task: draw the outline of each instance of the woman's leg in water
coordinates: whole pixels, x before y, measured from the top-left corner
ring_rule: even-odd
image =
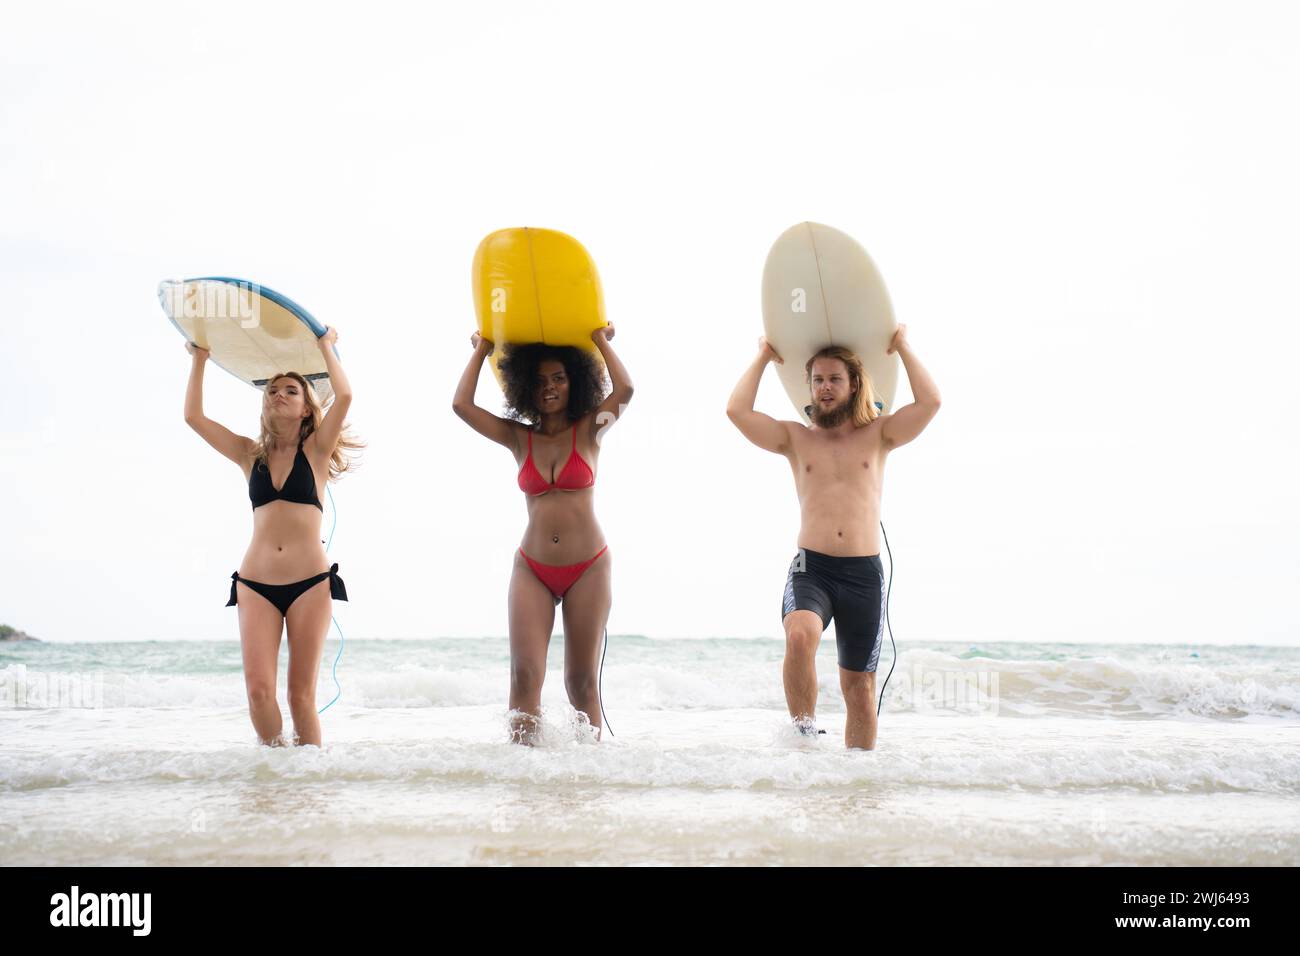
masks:
[[[333,603],[331,597],[330,582],[327,578],[307,590],[290,605],[286,618],[289,645],[288,698],[297,744],[321,745],[321,732],[316,703],[316,693],[322,654],[331,620]]]
[[[250,716],[260,743],[275,746],[281,745],[282,715],[276,699],[276,676],[278,655],[284,620],[277,608],[265,598],[240,582],[237,586],[237,604],[245,681]]]
[[[512,712],[510,720],[512,742],[533,745],[540,729],[540,697],[546,669],[547,650],[554,623],[554,598],[551,592],[535,575],[520,552],[516,548],[508,598],[511,662],[511,677],[509,707]]]
[[[600,738],[603,723],[599,698],[598,677],[601,649],[612,600],[610,552],[606,550],[566,592],[562,608],[565,638],[565,685],[572,707],[586,715]]]

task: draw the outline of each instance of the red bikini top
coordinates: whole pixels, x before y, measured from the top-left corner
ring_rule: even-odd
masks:
[[[573,443],[571,453],[556,481],[549,484],[539,472],[533,460],[532,447],[532,431],[528,435],[528,455],[518,475],[518,486],[528,496],[538,496],[554,489],[565,490],[577,490],[594,486],[594,474],[588,464],[576,451],[576,438],[577,424],[573,431]]]

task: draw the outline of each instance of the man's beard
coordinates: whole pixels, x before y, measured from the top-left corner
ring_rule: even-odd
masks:
[[[852,400],[851,396],[838,405],[824,411],[820,404],[814,402],[810,416],[816,426],[823,429],[831,429],[841,425],[853,415]]]

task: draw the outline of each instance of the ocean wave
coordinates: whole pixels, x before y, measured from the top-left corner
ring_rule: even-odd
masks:
[[[885,668],[876,677],[887,709],[995,714],[1010,717],[1062,716],[1089,719],[1174,719],[1285,722],[1300,720],[1300,674],[1284,663],[1243,660],[1211,664],[1197,659],[1122,659],[1116,656],[1022,660],[912,648],[901,654],[887,684]],[[643,649],[606,662],[601,685],[607,706],[648,710],[784,709],[780,658],[769,654],[767,660],[740,653],[683,659],[679,649],[667,653]],[[0,706],[26,708],[244,708],[246,699],[240,674],[92,671],[50,672],[13,664],[0,669]],[[349,706],[376,709],[501,705],[509,690],[508,664],[499,660],[425,666],[402,662],[379,670],[372,659],[339,667],[342,698]],[[831,712],[843,712],[835,658],[819,657],[819,708]],[[321,704],[334,698],[336,690],[327,660],[317,687]],[[563,672],[552,666],[544,693],[563,696]],[[285,668],[280,668],[280,699],[284,697]]]
[[[1271,665],[1241,663],[1214,666],[1192,661],[1125,661],[1112,657],[1064,660],[993,660],[978,657],[961,658],[927,649],[904,653],[888,689],[886,706],[925,709],[950,709],[962,712],[993,712],[1003,716],[1054,716],[1132,719],[1175,718],[1239,720],[1246,718],[1288,721],[1300,719],[1300,676]]]
[[[0,790],[9,792],[104,784],[355,782],[447,782],[723,789],[858,789],[875,792],[895,787],[1052,791],[1122,788],[1150,792],[1253,792],[1300,795],[1300,752],[1259,741],[1087,739],[1006,739],[965,734],[944,745],[931,740],[920,746],[896,736],[872,752],[846,751],[837,740],[822,738],[820,744],[745,746],[711,740],[684,746],[665,746],[650,739],[584,744],[560,732],[539,748],[524,748],[501,742],[446,740],[331,744],[321,748],[274,749],[241,744],[188,753],[115,747],[65,754],[28,752],[0,757]]]

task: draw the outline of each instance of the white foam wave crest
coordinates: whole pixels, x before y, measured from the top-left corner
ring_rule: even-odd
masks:
[[[1137,662],[1108,658],[1021,661],[959,656],[921,648],[903,652],[886,686],[886,668],[877,675],[878,687],[885,687],[884,707],[895,711],[936,710],[1018,717],[1060,716],[1113,719],[1194,719],[1292,722],[1300,719],[1300,677],[1275,665],[1238,663],[1214,666],[1192,661]],[[0,688],[7,707],[244,708],[243,679],[237,674],[207,675],[99,672],[82,674],[38,673],[16,664],[0,669]],[[779,664],[768,661],[734,666],[606,662],[602,691],[607,708],[668,711],[742,708],[785,709]],[[375,709],[502,705],[508,692],[508,667],[495,662],[491,667],[400,666],[389,671],[341,666],[342,699],[348,706]],[[819,664],[819,710],[843,712],[837,668],[822,660]],[[317,688],[321,705],[336,696],[330,668],[325,667]],[[553,669],[548,675],[546,694],[562,694],[563,675]],[[283,700],[285,674],[280,669],[280,695]]]
[[[906,707],[927,705],[968,712],[995,708],[1001,716],[1063,716],[1109,718],[1300,719],[1300,677],[1267,665],[1241,665],[1210,667],[1200,663],[1178,661],[1132,662],[1107,657],[1058,661],[1022,661],[956,657],[931,650],[916,650],[903,654],[888,688],[886,706]]]
[[[321,748],[275,749],[232,744],[199,752],[115,748],[63,754],[30,752],[0,757],[0,791],[28,791],[101,784],[193,782],[449,782],[743,789],[784,789],[857,788],[871,793],[896,787],[1062,790],[1127,788],[1161,792],[1253,792],[1300,795],[1300,755],[1294,749],[1245,743],[1241,740],[1127,743],[1123,738],[1074,742],[1068,749],[1051,740],[1008,742],[964,736],[961,747],[915,747],[898,738],[872,752],[847,751],[829,734],[814,745],[745,747],[726,741],[665,748],[649,740],[608,742],[592,746],[560,732],[536,749],[499,742],[451,740],[331,744]]]

